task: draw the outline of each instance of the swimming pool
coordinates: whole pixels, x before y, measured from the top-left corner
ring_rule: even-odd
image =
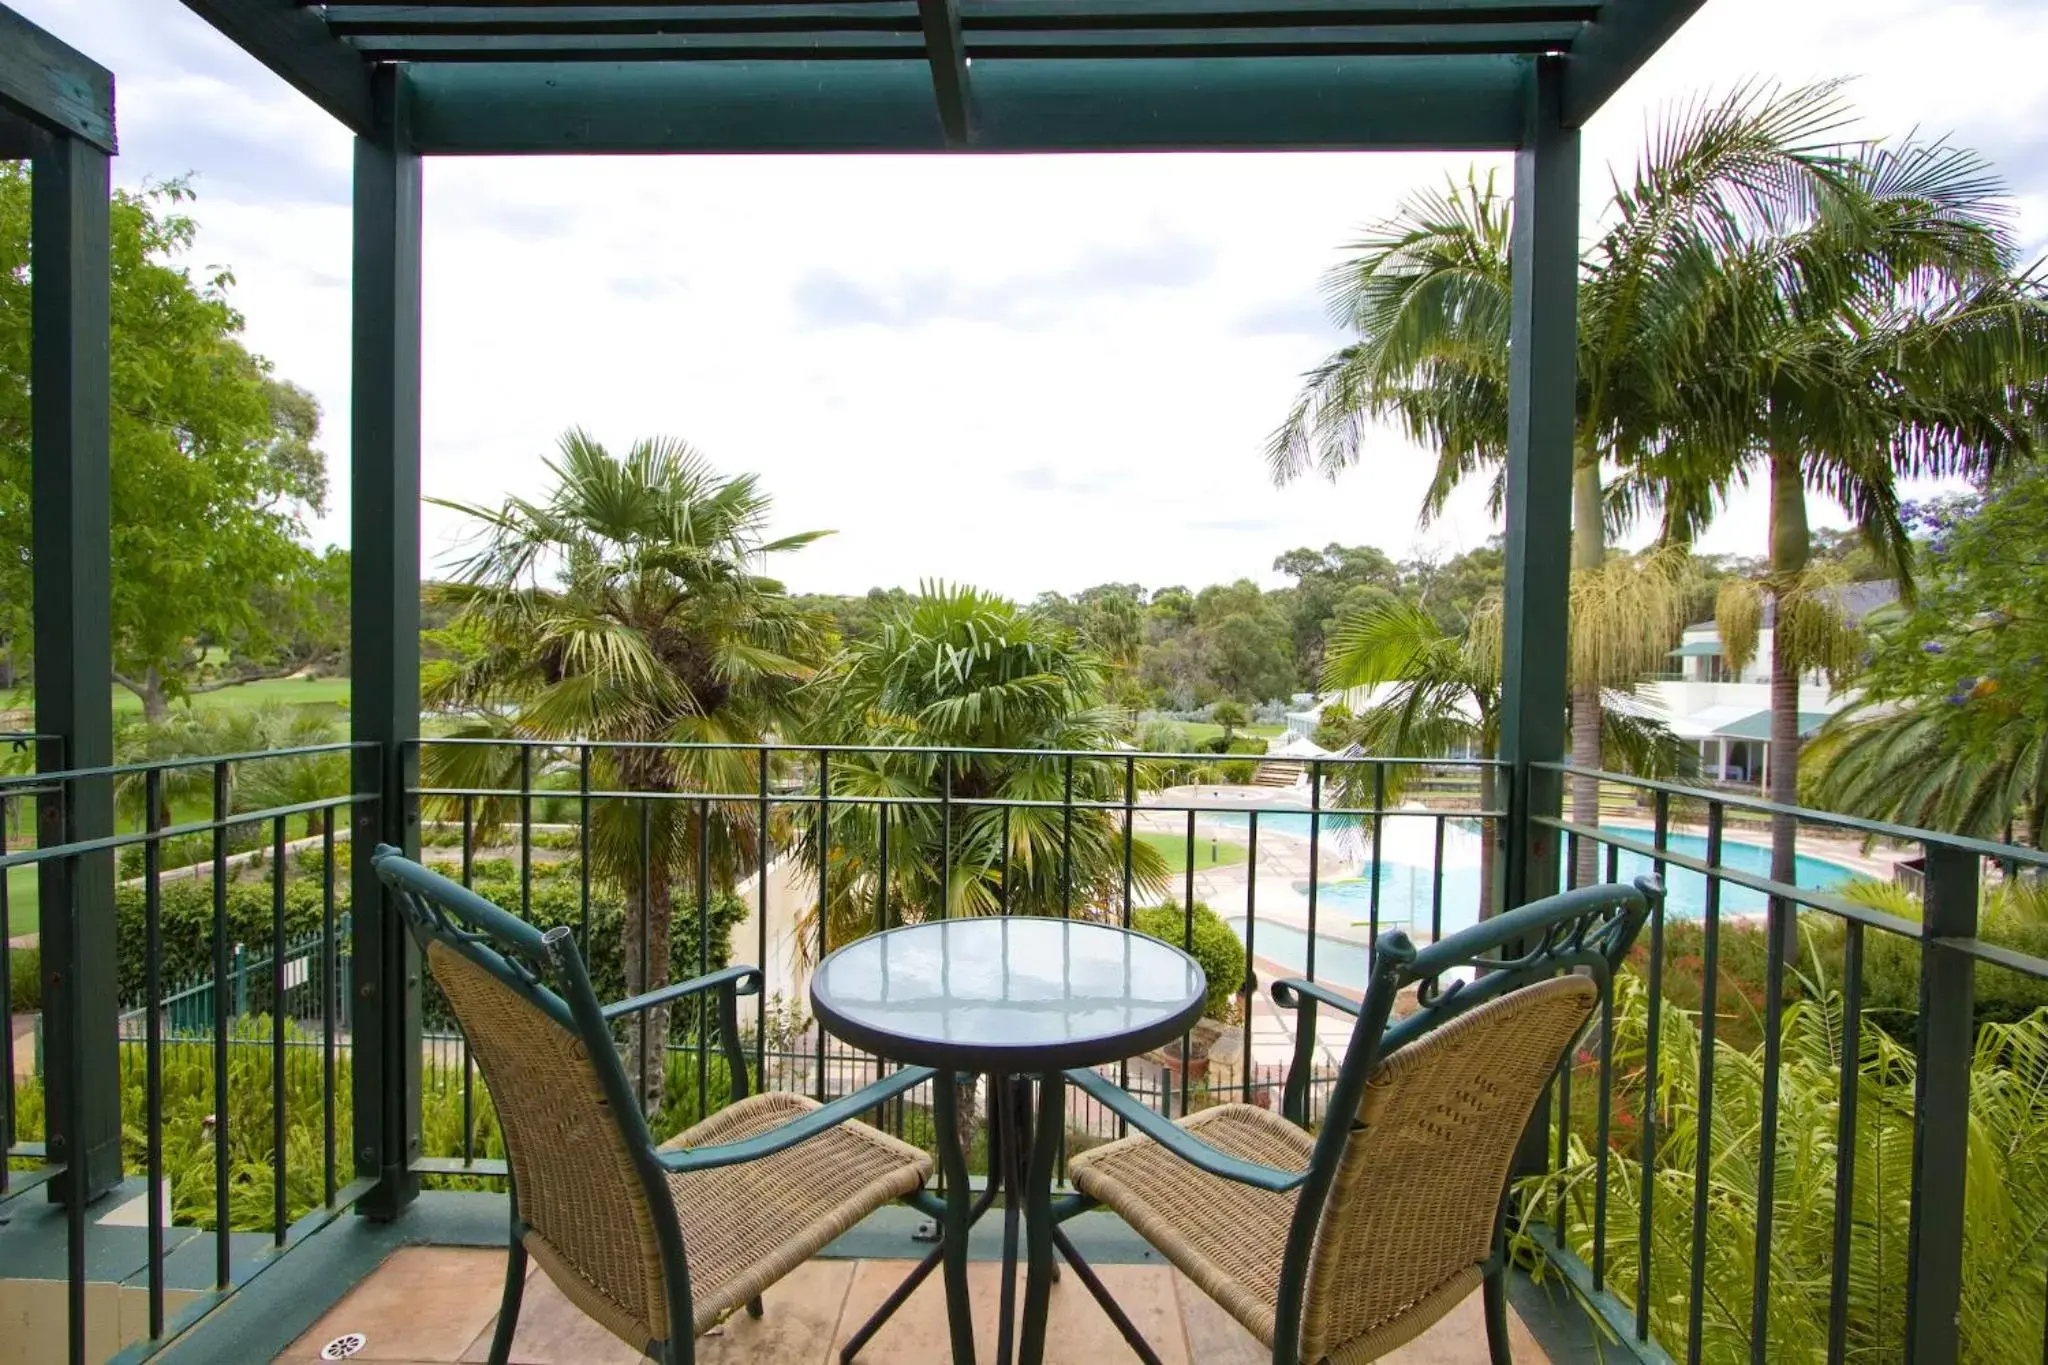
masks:
[[[1476,922],[1479,894],[1479,832],[1470,821],[1446,822],[1440,893],[1433,870],[1432,821],[1410,819],[1386,822],[1378,873],[1378,928],[1406,928],[1422,939],[1455,932]],[[1318,914],[1325,924],[1356,926],[1362,938],[1371,935],[1373,878],[1322,880],[1317,891]],[[1363,987],[1368,951],[1366,944],[1317,933],[1317,976],[1339,984]],[[1295,926],[1261,918],[1254,938],[1259,955],[1298,971],[1305,970],[1308,934]],[[1707,880],[1702,873],[1666,865],[1667,914],[1697,920],[1705,915]],[[1823,859],[1800,855],[1794,872],[1798,887],[1828,890],[1858,877],[1854,869]],[[1761,877],[1769,874],[1771,851],[1766,845],[1724,839],[1721,863],[1726,868]],[[1722,915],[1763,914],[1768,899],[1760,892],[1723,881],[1719,890]],[[1616,873],[1624,882],[1654,870],[1651,858],[1628,851],[1619,852]],[[1673,853],[1704,859],[1707,841],[1699,835],[1672,833],[1667,844]],[[1262,814],[1259,824],[1307,834],[1308,816]],[[1605,825],[1602,832],[1647,843],[1652,837],[1648,830]],[[1242,941],[1245,923],[1241,915],[1228,921]],[[1600,876],[1606,877],[1607,851],[1600,851]],[[1306,883],[1296,883],[1294,890],[1306,894]],[[1243,818],[1222,823],[1245,825]],[[1299,821],[1294,829],[1281,822]]]

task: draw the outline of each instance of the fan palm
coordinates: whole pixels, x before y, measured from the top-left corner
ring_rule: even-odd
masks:
[[[1602,483],[1606,470],[1625,473],[1684,445],[1711,416],[1688,409],[1685,368],[1691,345],[1686,326],[1721,262],[1776,225],[1833,196],[1843,178],[1843,153],[1828,141],[1845,115],[1835,87],[1828,83],[1784,92],[1747,86],[1718,101],[1693,104],[1668,122],[1642,158],[1632,182],[1616,185],[1604,228],[1581,265],[1573,491],[1573,570],[1581,578],[1602,572],[1608,539],[1643,511],[1641,482]],[[1332,273],[1325,287],[1333,317],[1359,338],[1315,368],[1267,451],[1276,482],[1316,469],[1332,478],[1359,461],[1384,422],[1436,453],[1437,464],[1422,511],[1426,523],[1465,479],[1487,473],[1498,509],[1507,447],[1511,202],[1490,177],[1414,195],[1354,247],[1359,254]],[[1660,663],[1679,622],[1650,619],[1621,591],[1590,589],[1581,605],[1616,608],[1606,619],[1573,618],[1573,635],[1606,638],[1598,653],[1615,672],[1574,677],[1571,704],[1581,718],[1598,714],[1602,686],[1628,684]],[[1572,761],[1587,772],[1601,767],[1601,726],[1575,726]],[[1597,821],[1598,782],[1582,776],[1571,783],[1574,821]]]
[[[1474,753],[1487,760],[1497,757],[1501,712],[1500,599],[1494,595],[1481,603],[1465,636],[1450,634],[1429,614],[1409,602],[1386,602],[1342,620],[1332,632],[1321,683],[1328,690],[1375,689],[1376,700],[1345,724],[1346,737],[1371,754],[1411,757]],[[1633,770],[1659,776],[1675,767],[1680,747],[1663,722],[1646,715],[1621,692],[1610,690],[1598,715],[1607,750],[1627,757]],[[1498,830],[1484,831],[1480,855],[1480,917],[1494,911]],[[1480,809],[1495,810],[1499,795],[1497,770],[1489,765],[1480,769]],[[1381,779],[1390,799],[1416,770],[1405,766],[1389,770]],[[1380,793],[1362,788],[1342,795],[1345,805],[1365,805]],[[1369,766],[1346,768],[1346,785],[1372,781]]]
[[[869,636],[849,642],[808,688],[814,720],[806,733],[819,743],[871,746],[867,752],[830,754],[828,853],[819,867],[817,815],[807,811],[798,816],[814,874],[825,878],[828,947],[886,924],[965,914],[1096,915],[1123,903],[1126,852],[1121,815],[1085,803],[1115,803],[1124,797],[1125,765],[1110,760],[1066,759],[1032,751],[1110,750],[1117,742],[1126,717],[1104,701],[1107,666],[1050,619],[971,587],[926,584]],[[1133,897],[1162,894],[1168,873],[1158,850],[1135,840],[1128,849]],[[805,951],[816,951],[815,910],[801,935]]]
[[[543,500],[509,499],[499,510],[443,502],[480,523],[479,545],[444,593],[459,609],[452,635],[466,646],[425,679],[428,704],[469,714],[457,735],[476,738],[634,745],[592,750],[592,783],[599,789],[649,794],[594,803],[590,834],[591,870],[644,912],[624,919],[625,980],[642,989],[668,982],[675,886],[695,868],[700,846],[720,887],[756,869],[761,836],[756,806],[659,799],[678,792],[752,792],[762,780],[760,752],[714,746],[755,743],[794,720],[793,700],[825,652],[826,626],[756,570],[766,556],[802,547],[822,533],[766,539],[770,500],[752,476],[723,477],[683,441],[643,439],[618,457],[582,431],[571,430],[547,465],[554,487]],[[488,745],[427,747],[428,785],[515,787],[522,768],[532,776],[572,751],[541,746],[531,754]],[[650,1108],[660,1101],[661,1067],[641,1068]],[[650,1018],[651,1036],[667,1037],[666,1015]],[[487,822],[506,813],[501,804],[478,812]]]
[[[1960,743],[1951,722],[1952,702],[1944,698],[1900,704],[1865,700],[1833,716],[1808,748],[1812,763],[1801,794],[1816,806],[1857,816],[1995,841],[2009,841],[2019,831],[2033,847],[2041,847],[2048,800],[2048,737],[2037,726],[2015,720],[1981,743]]]
[[[1764,604],[1775,610],[1771,678],[1771,797],[1781,805],[1797,804],[1801,674],[1819,669],[1839,684],[1855,666],[1859,638],[1837,608],[1833,580],[1810,564],[1809,494],[1819,494],[1841,507],[1883,565],[1911,592],[1915,551],[1900,515],[1899,481],[1911,477],[1967,475],[1981,479],[2036,452],[2041,391],[2048,374],[2048,319],[2036,279],[2014,276],[2003,189],[1977,155],[1944,144],[1867,148],[1846,166],[1838,195],[1723,261],[1715,288],[1701,292],[1689,327],[1688,402],[1707,411],[1711,435],[1671,461],[1648,460],[1637,476],[1657,480],[1669,534],[1688,539],[1702,529],[1733,488],[1760,479],[1770,490],[1770,571],[1765,582],[1732,584],[1716,606],[1725,652],[1738,670],[1754,658]],[[1792,880],[1797,822],[1783,815],[1774,820],[1773,877]]]

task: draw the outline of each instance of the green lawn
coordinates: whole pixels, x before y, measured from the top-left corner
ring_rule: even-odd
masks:
[[[38,931],[39,925],[39,913],[36,869],[32,866],[19,866],[7,870],[9,909],[8,933],[11,938]]]
[[[1242,863],[1247,855],[1243,845],[1199,835],[1196,840],[1195,867],[1198,871],[1218,866]],[[1135,835],[1136,840],[1158,850],[1170,870],[1185,872],[1187,865],[1187,841],[1184,835],[1141,831]]]
[[[343,678],[260,680],[190,697],[189,704],[198,709],[252,710],[272,703],[345,708],[350,698],[350,680]],[[0,695],[0,710],[29,712],[34,708],[33,692],[27,688]],[[116,715],[140,714],[142,701],[127,689],[116,687],[112,694]]]
[[[1188,734],[1191,743],[1199,744],[1203,741],[1219,737],[1223,734],[1222,726],[1198,722],[1179,722]],[[1253,725],[1240,728],[1235,732],[1236,736],[1269,739],[1285,734],[1285,725]]]

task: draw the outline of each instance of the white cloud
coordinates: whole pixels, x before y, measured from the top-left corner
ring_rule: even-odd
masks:
[[[1478,543],[1492,530],[1481,489],[1470,490],[1429,530],[1415,524],[1429,461],[1391,436],[1368,470],[1274,490],[1261,451],[1306,369],[1339,341],[1321,317],[1316,285],[1343,243],[1411,188],[1465,168],[1464,156],[1283,155],[1038,158],[722,158],[434,161],[427,175],[425,485],[430,493],[482,502],[542,485],[541,456],[571,423],[614,443],[657,431],[685,436],[729,470],[757,470],[776,497],[782,528],[832,527],[839,533],[781,566],[797,586],[846,591],[940,575],[1022,594],[1113,579],[1198,583],[1269,572],[1281,550],[1333,540],[1450,551]],[[196,171],[201,261],[232,263],[252,344],[324,401],[338,507],[319,530],[346,538],[350,138],[320,112],[172,0],[13,0],[20,10],[117,71],[126,185]],[[1608,162],[1625,171],[1658,109],[1751,75],[1793,81],[1844,74],[1870,133],[1948,132],[1997,156],[2016,188],[2022,240],[2048,243],[2048,103],[2035,76],[2048,52],[2048,10],[2009,2],[1925,6],[1913,0],[1714,0],[1587,130],[1588,212],[1606,188]],[[1762,499],[1740,495],[1707,546],[1750,553],[1763,545]],[[426,552],[446,556],[460,522],[430,508]]]

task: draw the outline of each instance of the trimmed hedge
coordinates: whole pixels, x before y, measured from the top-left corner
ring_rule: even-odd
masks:
[[[169,880],[163,885],[161,903],[161,982],[166,993],[212,978],[213,969],[213,900],[211,880]],[[618,894],[593,887],[587,933],[578,937],[598,997],[608,1001],[627,995],[620,940],[627,910]],[[226,900],[228,942],[244,944],[250,957],[268,960],[272,941],[272,885],[268,878],[229,884]],[[116,892],[118,982],[121,1000],[134,1003],[144,996],[145,899],[142,887],[122,887]],[[564,924],[582,930],[579,886],[574,877],[534,878],[526,919],[544,929]],[[285,937],[290,943],[316,936],[321,926],[322,885],[317,876],[288,875],[285,885]],[[694,897],[680,898],[671,920],[672,979],[685,979],[697,973],[699,930]],[[749,913],[746,904],[729,893],[717,893],[711,901],[709,961],[712,971],[728,964],[731,929]],[[509,879],[475,879],[474,890],[492,903],[518,913],[521,892],[515,868]],[[430,1027],[451,1022],[438,991],[423,990],[423,1017]],[[249,996],[252,1010],[269,1007],[268,973],[252,977]],[[337,882],[336,916],[349,910],[346,879]],[[673,1012],[672,1023],[678,1031],[687,1032],[692,1012],[686,1010]]]

